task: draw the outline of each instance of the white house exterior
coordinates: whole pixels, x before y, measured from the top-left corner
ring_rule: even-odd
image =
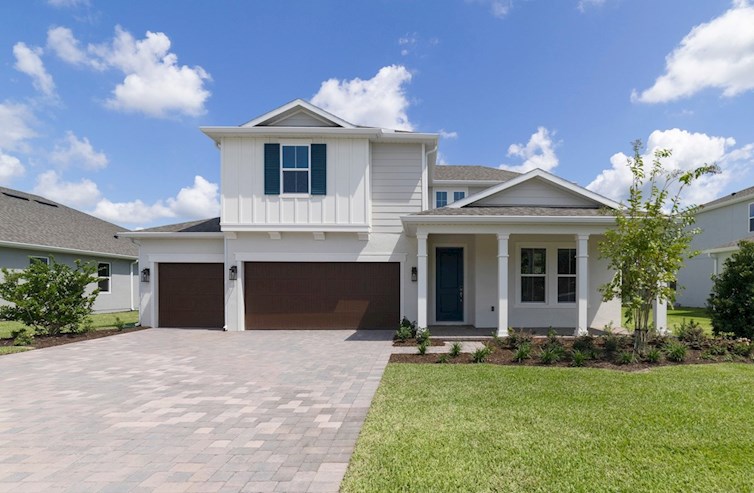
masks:
[[[676,303],[682,306],[697,307],[705,306],[712,288],[711,275],[720,273],[726,259],[738,249],[738,242],[744,240],[754,241],[754,187],[750,187],[712,201],[701,206],[697,214],[695,227],[700,228],[700,233],[693,238],[691,249],[701,251],[700,255],[688,260],[678,276],[679,289],[677,295]]]
[[[139,262],[145,278],[141,284],[141,323],[146,326],[221,326],[228,330],[287,328],[396,328],[401,315],[417,321],[420,326],[453,325],[495,329],[502,335],[510,328],[556,327],[582,332],[621,322],[620,301],[603,302],[597,288],[613,276],[596,252],[600,236],[615,222],[609,211],[619,204],[539,169],[522,175],[481,166],[437,166],[438,135],[355,126],[302,100],[296,100],[240,126],[201,128],[221,150],[221,218],[122,234],[140,243]]]

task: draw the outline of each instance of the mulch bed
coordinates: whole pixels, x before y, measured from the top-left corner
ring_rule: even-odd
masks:
[[[93,330],[89,332],[80,334],[64,334],[57,336],[35,336],[34,341],[31,347],[38,349],[66,344],[81,341],[94,339],[138,331],[145,329],[146,327],[140,327],[127,328],[120,330],[116,328],[111,329]],[[0,346],[13,346],[13,339],[0,339]]]
[[[393,340],[393,347],[409,347],[411,346],[416,347],[417,343],[416,339],[412,338],[405,341]],[[430,338],[429,346],[444,346],[445,344],[444,340]]]

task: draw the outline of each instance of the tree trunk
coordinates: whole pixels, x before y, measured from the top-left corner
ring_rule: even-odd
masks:
[[[634,332],[634,352],[638,355],[644,353],[646,348],[648,335],[649,330],[645,328],[643,329],[637,328]]]

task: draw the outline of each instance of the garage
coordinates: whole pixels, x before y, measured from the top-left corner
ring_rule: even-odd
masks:
[[[222,328],[224,324],[224,269],[222,263],[160,263],[158,267],[159,325],[163,327],[182,327]]]
[[[245,293],[246,329],[395,329],[400,317],[400,264],[383,262],[247,262],[245,266]]]

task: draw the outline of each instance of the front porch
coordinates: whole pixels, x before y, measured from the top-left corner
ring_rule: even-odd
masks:
[[[492,339],[493,334],[497,334],[497,329],[492,329],[478,328],[473,326],[461,325],[431,325],[428,327],[432,338],[447,340],[481,340]],[[574,327],[533,327],[522,329],[536,337],[546,337],[552,331],[557,335],[563,337],[572,337],[577,329]],[[599,336],[607,334],[604,330],[596,329],[589,329],[589,335]],[[621,329],[617,329],[616,333],[622,332]]]

